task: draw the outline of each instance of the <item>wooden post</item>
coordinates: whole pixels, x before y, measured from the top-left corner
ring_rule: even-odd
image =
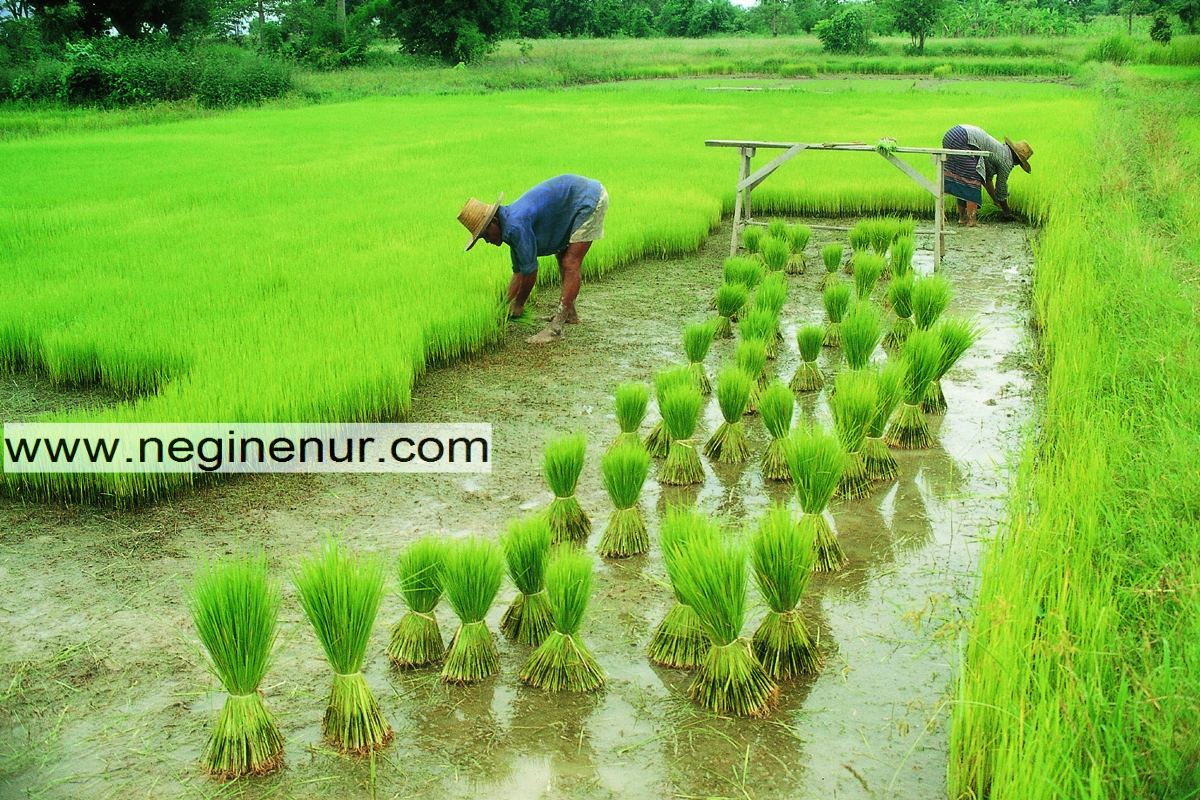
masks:
[[[730,257],[736,256],[738,247],[740,231],[742,226],[743,210],[743,197],[745,201],[745,216],[749,218],[749,188],[736,192],[735,203],[735,209],[731,242]],[[738,181],[739,185],[750,173],[750,162],[755,152],[755,148],[743,147],[738,149],[741,157]]]
[[[934,157],[936,169],[936,191],[934,235],[934,271],[936,272],[940,269],[944,246],[944,238],[943,234],[945,205],[944,194],[944,168],[945,154],[936,154]]]

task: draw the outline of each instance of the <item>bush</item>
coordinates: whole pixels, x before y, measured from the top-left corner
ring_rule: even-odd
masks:
[[[1172,28],[1170,16],[1165,8],[1160,8],[1154,14],[1153,21],[1150,31],[1150,38],[1154,41],[1164,46],[1170,44],[1172,33]]]
[[[945,64],[934,68],[931,72],[931,77],[938,79],[947,78],[953,74],[953,66],[949,64]]]
[[[822,43],[826,51],[832,53],[865,53],[870,47],[870,27],[867,14],[861,4],[855,3],[843,6],[831,16],[815,26],[814,33]]]

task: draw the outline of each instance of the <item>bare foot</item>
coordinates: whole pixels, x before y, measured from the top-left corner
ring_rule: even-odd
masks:
[[[508,314],[508,319],[512,320],[520,318],[524,313],[524,307],[523,306],[519,307],[510,307]]]
[[[536,335],[527,338],[526,342],[532,344],[547,344],[557,342],[563,340],[562,328],[561,323],[553,322]]]
[[[577,312],[575,308],[572,308],[563,321],[567,324],[577,325],[581,323]],[[559,313],[551,316],[545,316],[541,317],[541,320],[547,322],[552,322],[559,317]]]

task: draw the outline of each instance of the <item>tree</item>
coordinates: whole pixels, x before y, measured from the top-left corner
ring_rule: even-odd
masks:
[[[926,37],[934,32],[941,10],[942,0],[888,0],[887,9],[893,14],[896,29],[910,35],[913,44],[922,55]]]
[[[153,31],[162,31],[175,38],[191,31],[204,28],[211,19],[211,5],[203,0],[82,0],[79,4],[86,18],[104,18],[123,36],[135,39]]]
[[[778,20],[780,11],[783,6],[783,0],[759,0],[758,5],[761,10],[765,12],[770,21],[770,26],[772,37],[778,37]]]
[[[863,53],[870,47],[870,27],[866,12],[861,3],[852,2],[839,5],[832,15],[815,26],[814,33],[821,41],[826,51],[833,53]]]
[[[436,57],[450,63],[474,61],[486,54],[504,36],[517,31],[516,9],[509,0],[386,0],[379,11],[380,29],[399,38],[409,52]]]
[[[1174,9],[1181,21],[1188,26],[1189,33],[1193,34],[1197,34],[1197,23],[1200,22],[1200,0],[1178,0],[1174,5]]]
[[[564,37],[573,37],[586,36],[591,29],[594,16],[594,9],[590,0],[549,0],[548,6],[550,30]]]
[[[1150,31],[1150,38],[1154,41],[1165,46],[1170,43],[1172,34],[1171,23],[1167,10],[1161,7],[1154,15],[1152,25]]]

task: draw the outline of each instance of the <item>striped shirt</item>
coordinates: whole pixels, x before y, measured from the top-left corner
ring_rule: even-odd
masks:
[[[970,125],[961,125],[966,132],[970,149],[980,150],[989,153],[991,157],[982,157],[978,159],[976,170],[982,181],[986,182],[993,177],[995,178],[995,198],[998,202],[1007,200],[1009,196],[1007,183],[1008,177],[1013,168],[1013,154],[1008,145],[995,139],[980,128]]]

